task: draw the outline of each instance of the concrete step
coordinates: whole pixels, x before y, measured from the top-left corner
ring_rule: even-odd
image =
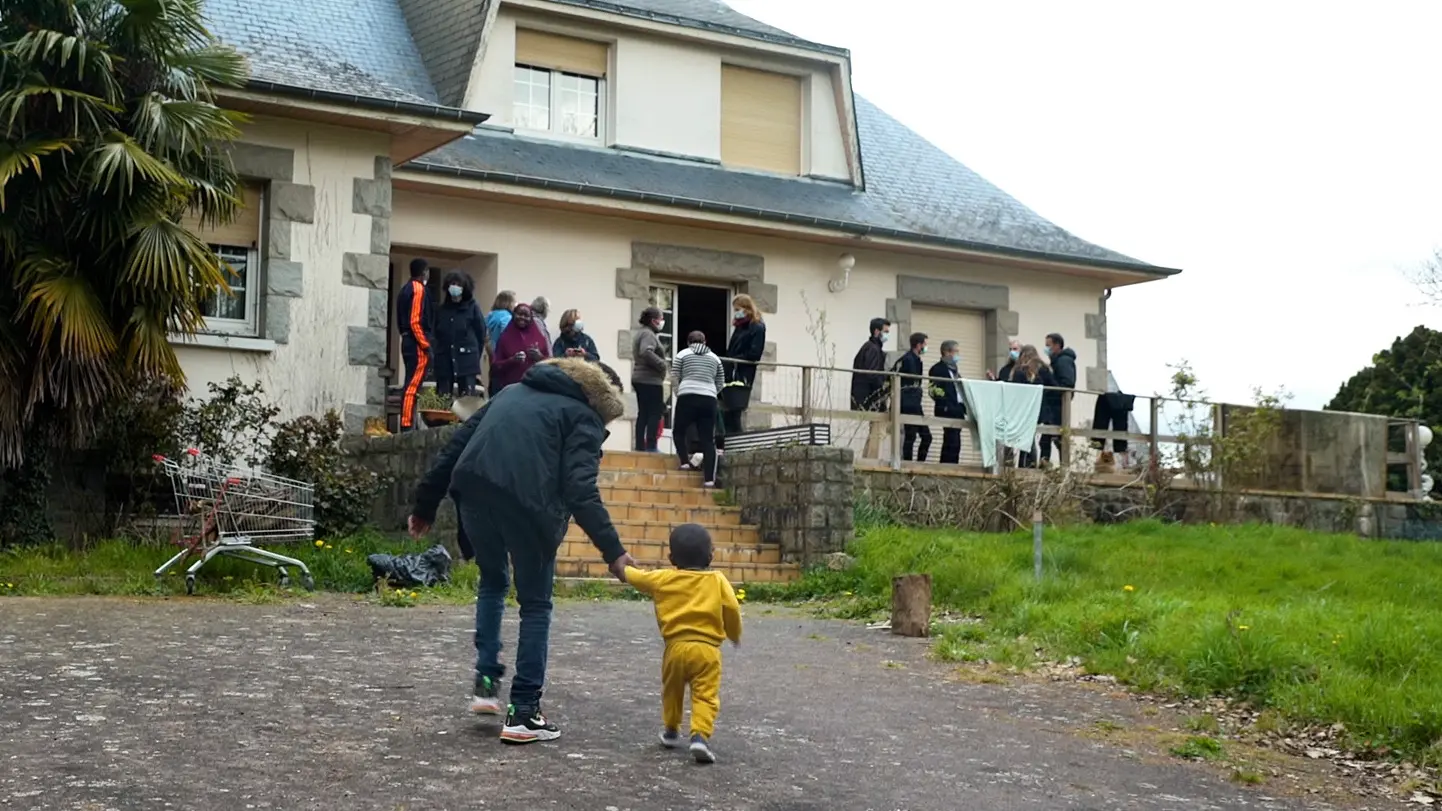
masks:
[[[713,567],[727,576],[732,583],[739,585],[760,582],[792,582],[800,577],[800,567],[794,564],[759,564],[736,563],[732,564],[718,564]],[[584,557],[558,557],[556,564],[556,576],[566,578],[591,578],[598,579],[609,577],[608,567],[595,554]],[[666,568],[660,566],[642,568]]]
[[[601,460],[601,469],[608,470],[665,471],[676,470],[679,464],[678,458],[669,453],[644,453],[631,451],[622,452],[606,451]]]
[[[637,484],[623,485],[609,484],[602,482],[599,489],[603,502],[607,504],[615,503],[650,504],[660,507],[671,505],[696,508],[718,506],[716,502],[717,492],[700,488],[661,488]]]
[[[744,564],[781,564],[781,552],[778,544],[757,544],[753,545],[713,546],[713,560],[716,565],[739,563]],[[669,551],[667,542],[648,540],[631,540],[623,537],[623,542],[628,552],[646,567],[669,566]],[[558,556],[581,559],[597,557],[598,553],[592,544],[585,538],[567,538],[558,551]]]
[[[741,512],[739,507],[710,505],[700,506],[691,506],[666,503],[658,503],[645,499],[651,493],[638,493],[639,501],[629,502],[606,499],[605,504],[614,521],[689,523],[697,523],[707,526],[735,527],[741,525]]]
[[[653,522],[616,520],[613,516],[613,521],[620,536],[623,541],[651,541],[666,543],[675,524],[669,521],[657,521]],[[738,525],[740,526],[707,526],[714,546],[758,546],[761,542],[758,529],[752,526]],[[565,539],[587,541],[585,532],[573,521],[568,528]]]
[[[698,472],[674,470],[610,470],[602,468],[598,476],[598,483],[602,485],[636,488],[674,490],[683,489],[702,489],[702,478]]]

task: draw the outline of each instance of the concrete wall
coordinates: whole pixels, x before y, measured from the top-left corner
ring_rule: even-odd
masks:
[[[629,335],[650,280],[666,279],[726,284],[757,297],[764,311],[775,362],[848,368],[872,318],[891,314],[902,302],[933,303],[927,297],[983,288],[994,300],[959,301],[975,307],[1001,307],[1001,353],[1008,333],[1040,345],[1048,332],[1062,332],[1078,355],[1079,376],[1104,363],[1105,336],[1100,283],[1064,276],[858,249],[848,289],[836,294],[827,289],[842,250],[829,246],[551,210],[397,191],[392,229],[395,242],[417,252],[434,249],[465,255],[494,254],[497,286],[516,290],[524,301],[543,294],[549,297],[556,314],[570,307],[579,307],[604,359],[629,380]],[[793,370],[768,374],[755,397],[764,401],[794,406],[800,403],[800,372]],[[813,405],[848,408],[849,372],[814,381]],[[1091,417],[1090,401],[1077,407],[1077,424]],[[613,430],[612,447],[624,447],[625,429]],[[935,346],[946,336],[932,336]]]
[[[720,161],[721,62],[792,74],[803,77],[803,174],[846,181],[852,180],[846,155],[843,118],[838,112],[828,65],[757,54],[742,54],[694,40],[671,39],[620,29],[597,30],[583,21],[568,25],[562,17],[546,17],[504,8],[500,9],[466,95],[465,108],[491,113],[490,124],[513,127],[515,40],[516,23],[544,21],[547,30],[611,42],[611,71],[607,78],[608,122],[602,144],[634,147],[715,161]]]
[[[388,219],[390,211],[389,136],[258,116],[244,128],[235,156],[239,173],[269,181],[261,247],[263,301],[259,335],[249,339],[203,337],[176,347],[192,395],[205,395],[207,383],[238,375],[247,382],[259,380],[282,409],[282,418],[334,409],[358,421],[375,393],[375,371],[383,357],[373,356],[375,336],[384,350],[384,334],[372,308],[380,303],[380,319],[384,321],[384,298],[385,272],[385,259],[366,259],[389,251]]]

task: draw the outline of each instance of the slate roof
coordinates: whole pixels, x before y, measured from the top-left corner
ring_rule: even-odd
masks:
[[[714,164],[550,142],[485,128],[410,163],[405,168],[723,212],[769,220],[808,224],[850,233],[907,239],[1014,255],[1052,258],[1160,275],[1177,272],[1147,264],[1083,240],[1043,218],[860,96],[854,97],[865,178],[865,192],[842,183],[726,170]],[[204,0],[214,34],[250,56],[253,77],[261,81],[403,103],[456,104],[454,87],[445,69],[446,96],[439,94],[415,41],[435,35],[435,28],[413,32],[398,0]],[[552,0],[714,30],[720,28],[767,40],[785,40],[827,52],[846,52],[807,42],[734,11],[717,0]],[[480,0],[446,2],[479,10]]]

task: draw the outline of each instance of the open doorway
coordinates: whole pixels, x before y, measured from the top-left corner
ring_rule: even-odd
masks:
[[[651,304],[661,309],[666,323],[659,337],[668,359],[685,347],[688,334],[693,331],[705,333],[708,346],[718,353],[723,352],[729,339],[731,325],[730,320],[732,290],[728,287],[660,282],[651,284],[650,295]],[[674,442],[671,431],[675,394],[666,405],[665,417],[666,437]]]

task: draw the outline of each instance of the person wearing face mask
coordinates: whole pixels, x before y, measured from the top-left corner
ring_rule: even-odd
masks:
[[[744,293],[733,298],[733,332],[724,357],[727,385],[722,394],[723,420],[725,431],[728,435],[742,433],[744,413],[747,409],[757,370],[765,350],[766,326],[752,297]]]
[[[520,381],[531,367],[550,356],[550,347],[534,318],[531,308],[526,304],[517,304],[509,323],[496,341],[491,371],[491,397],[495,396],[507,386]]]
[[[898,359],[892,370],[903,376],[897,380],[901,393],[900,413],[911,416],[924,416],[923,397],[927,382],[922,378],[925,368],[922,357],[926,353],[928,337],[925,333],[916,332],[909,337],[909,351]],[[932,440],[929,426],[906,424],[903,433],[902,460],[925,462]],[[913,458],[913,448],[919,439],[919,448]]]
[[[570,308],[562,313],[559,323],[559,335],[552,346],[551,357],[580,357],[592,362],[600,362],[600,357],[593,339],[585,333],[579,310]]]
[[[1058,333],[1052,333],[1046,336],[1043,351],[1051,367],[1051,372],[1055,380],[1054,385],[1063,388],[1075,388],[1077,376],[1075,351],[1065,346],[1064,338]],[[1063,391],[1049,390],[1044,394],[1041,415],[1042,424],[1050,426],[1061,426],[1063,422]],[[1053,444],[1057,446],[1060,455],[1060,437],[1042,433],[1039,442],[1040,459],[1043,464],[1050,464]]]
[[[494,343],[504,331],[512,317],[512,311],[516,304],[517,299],[515,291],[504,290],[499,292],[495,298],[491,309],[486,318],[486,328],[491,341],[490,350],[496,349]]]
[[[632,332],[632,385],[636,394],[638,411],[635,426],[635,451],[657,452],[660,425],[665,415],[664,382],[669,369],[664,350],[657,335],[666,325],[661,310],[653,306],[645,308],[640,316],[638,328]]]
[[[1057,385],[1057,381],[1035,347],[1031,345],[1025,345],[1020,348],[1017,360],[1008,367],[1010,371],[1004,382],[1052,387]],[[1036,468],[1036,454],[1029,451],[1022,451],[1019,456],[1018,463],[1021,468]]]
[[[1019,357],[1022,346],[1018,340],[1014,338],[1009,341],[1008,361],[999,371],[994,372],[989,369],[986,373],[989,380],[1006,382],[1010,380],[1015,363]]]
[[[442,283],[446,294],[436,318],[434,356],[435,378],[438,392],[445,395],[472,396],[481,370],[481,355],[489,349],[484,315],[473,296],[473,282],[467,274],[454,270],[447,273]]]
[[[934,416],[940,418],[965,419],[966,411],[958,368],[959,346],[955,340],[946,340],[940,345],[941,359],[929,371],[931,392],[934,402]],[[941,464],[959,464],[961,448],[962,428],[944,428],[940,459]]]
[[[887,398],[886,355],[883,345],[891,329],[891,322],[884,318],[873,318],[870,323],[870,334],[866,342],[860,348],[853,361],[854,372],[851,381],[851,409],[855,411],[874,412],[885,412],[888,408]],[[878,458],[885,425],[878,421],[869,421],[864,458]]]

